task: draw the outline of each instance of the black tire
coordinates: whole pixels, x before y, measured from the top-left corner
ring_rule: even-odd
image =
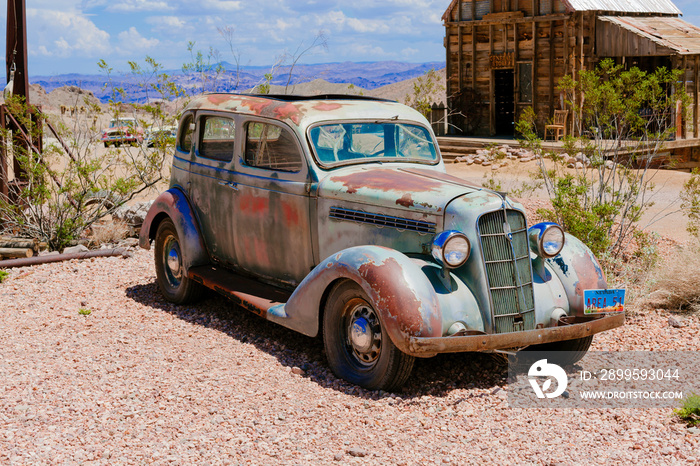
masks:
[[[111,145],[107,142],[104,142],[104,147],[107,148]]]
[[[554,363],[562,366],[574,364],[582,359],[587,352],[592,342],[593,335],[584,338],[534,345],[532,345],[526,348],[518,354],[518,359],[521,360],[521,355],[527,358],[527,352],[534,351],[552,353],[548,358],[548,362]]]
[[[402,386],[410,376],[415,358],[400,351],[391,341],[381,321],[379,314],[375,311],[363,290],[353,281],[347,280],[334,287],[329,296],[324,310],[323,321],[323,334],[324,346],[329,365],[335,375],[352,383],[371,390],[393,390]]]
[[[178,304],[190,303],[196,301],[201,297],[204,287],[186,276],[184,269],[178,234],[172,221],[168,218],[161,222],[156,233],[154,257],[157,281],[161,292],[168,301]]]

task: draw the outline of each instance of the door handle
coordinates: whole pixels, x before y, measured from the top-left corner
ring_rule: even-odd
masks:
[[[237,184],[237,183],[225,181],[224,182],[223,180],[218,182],[219,185],[228,187],[235,191],[238,191]]]

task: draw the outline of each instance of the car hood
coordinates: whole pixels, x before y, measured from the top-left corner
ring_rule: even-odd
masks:
[[[318,197],[393,209],[403,209],[443,216],[447,206],[453,199],[466,195],[470,197],[484,198],[485,203],[492,198],[500,199],[498,194],[472,184],[464,180],[436,170],[421,168],[405,168],[364,167],[355,169],[346,169],[328,175],[319,182]]]

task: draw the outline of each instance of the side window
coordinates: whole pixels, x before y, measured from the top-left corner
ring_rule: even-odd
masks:
[[[245,157],[245,164],[249,166],[289,172],[299,172],[302,168],[302,157],[293,135],[287,129],[274,125],[257,122],[249,122],[246,128]]]
[[[195,127],[193,117],[191,114],[185,118],[181,127],[177,145],[177,150],[181,152],[190,153],[192,146],[192,140],[194,132]]]
[[[216,116],[204,116],[200,119],[201,131],[199,146],[199,156],[222,161],[229,161],[233,158],[235,135],[235,123],[233,119]]]

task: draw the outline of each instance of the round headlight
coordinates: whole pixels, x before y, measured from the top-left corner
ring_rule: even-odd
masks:
[[[564,245],[565,239],[563,230],[559,225],[553,224],[549,224],[541,234],[539,240],[539,249],[543,256],[547,258],[554,257],[560,253]]]
[[[450,230],[452,231],[445,231],[439,234],[434,238],[432,248],[432,255],[441,265],[452,268],[458,267],[464,264],[469,257],[471,248],[468,238],[462,233],[458,231]]]

